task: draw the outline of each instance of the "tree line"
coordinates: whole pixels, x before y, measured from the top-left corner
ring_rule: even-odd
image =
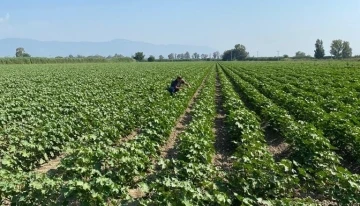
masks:
[[[115,53],[112,57],[112,55],[110,55],[106,57],[99,55],[92,55],[88,56],[80,55],[75,55],[77,56],[71,55],[71,54],[65,57],[59,56],[54,57],[57,59],[75,59],[73,58],[80,59],[87,59],[85,58],[92,59],[109,59],[118,58],[116,59],[127,58],[127,59],[130,58],[123,55]],[[15,55],[17,58],[26,57],[30,57],[32,56],[28,53],[26,53],[24,48],[22,47],[18,47],[20,48],[16,48],[16,52]],[[44,57],[36,57],[39,58],[46,58]]]
[[[172,53],[168,55],[168,59],[171,60],[210,60],[210,59],[227,61],[238,60],[255,60],[259,59],[270,60],[279,60],[280,57],[274,57],[273,59],[266,57],[257,58],[253,58],[249,57],[249,53],[244,45],[240,44],[236,44],[233,49],[227,50],[222,54],[217,51],[211,55],[194,53],[190,56],[190,53],[188,52],[181,54],[176,54]],[[303,52],[299,51],[295,53],[294,59],[307,58],[314,58],[319,59],[330,58],[334,58],[338,59],[343,58],[352,58],[352,49],[349,42],[341,40],[342,39],[333,40],[330,46],[330,57],[326,57],[326,55],[322,39],[317,39],[315,43],[315,48],[313,56],[307,55]],[[138,52],[132,57],[137,61],[143,61],[145,56],[142,52]],[[148,61],[155,61],[155,57],[151,55],[148,59]],[[165,60],[161,54],[159,57],[159,61]],[[289,58],[289,55],[285,54],[281,58]]]
[[[168,60],[204,60],[208,59],[212,57],[214,59],[219,59],[221,58],[219,50],[210,54],[200,54],[196,52],[191,55],[190,54],[189,52],[182,53],[176,54],[177,53],[172,53],[168,55]],[[75,55],[70,55],[66,57],[58,56],[54,57],[57,59],[63,59],[61,58],[70,59],[76,58],[79,59],[103,59],[124,58],[130,58],[120,54],[116,54],[113,56],[110,55],[106,57],[99,55],[95,55],[87,56],[79,55],[73,56]],[[26,53],[24,48],[22,47],[20,47],[16,49],[15,57],[31,57],[30,53]],[[138,61],[143,61],[145,58],[145,54],[142,52],[136,52],[131,58],[135,60]],[[155,56],[151,55],[147,58],[147,61],[151,62],[156,60],[160,61],[164,61],[165,59],[164,55],[159,55],[158,59],[155,58]]]
[[[188,51],[184,53],[175,54],[177,53],[172,53],[168,54],[168,60],[204,60],[215,59],[219,60],[222,56],[221,56],[219,51],[214,52],[211,54],[200,54],[196,52],[190,55],[190,54]],[[145,54],[142,52],[137,52],[131,57],[133,58],[137,61],[143,61],[145,58]],[[154,57],[156,56],[150,55],[147,60],[147,61],[151,62],[156,60],[156,58]],[[166,58],[162,55],[159,55],[158,59],[157,60],[159,61],[164,61],[165,59]]]
[[[219,51],[216,51],[211,54],[200,54],[196,52],[191,55],[188,51],[184,53],[171,53],[166,56],[168,57],[167,61],[182,60],[221,60],[225,61],[240,60],[277,60],[281,57],[249,57],[249,53],[244,45],[240,44],[236,44],[233,49],[226,50],[221,55]],[[317,39],[315,43],[314,56],[308,55],[301,51],[297,51],[295,54],[294,59],[309,58],[323,59],[326,58],[348,58],[352,57],[352,49],[349,42],[341,40],[342,39],[333,40],[330,46],[330,57],[326,55],[322,39]],[[116,54],[113,56],[110,55],[106,57],[100,55],[86,56],[78,55],[75,57],[72,54],[67,57],[63,57],[59,56],[54,58],[81,58],[102,59],[111,59],[115,58],[119,59],[124,58],[128,59],[130,57],[126,57],[120,54]],[[15,57],[31,57],[31,55],[25,52],[25,48],[20,47],[16,49]],[[146,55],[142,52],[136,52],[131,58],[137,61],[146,61],[145,58]],[[157,61],[165,61],[165,57],[160,54],[157,60],[155,56],[151,55],[146,60],[150,62]],[[282,59],[287,58],[291,58],[286,54],[282,56]]]
[[[352,56],[352,47],[351,49],[350,44],[348,41],[344,41],[340,39],[336,39],[338,40],[333,40],[330,46],[330,58],[334,58],[338,59],[343,58],[351,58]],[[222,60],[226,61],[237,60],[244,60],[249,58],[249,54],[246,50],[245,46],[240,44],[236,44],[234,48],[229,50],[226,50],[222,56]],[[326,58],[325,53],[323,42],[321,39],[317,39],[315,43],[315,47],[314,54],[313,56],[309,55],[307,55],[303,52],[302,51],[298,51],[296,52],[294,57],[292,58],[312,58],[321,59]],[[289,55],[286,54],[281,57],[285,58],[289,58]]]

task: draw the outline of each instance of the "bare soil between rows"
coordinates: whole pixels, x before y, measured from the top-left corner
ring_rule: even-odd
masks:
[[[275,130],[271,127],[269,125],[265,124],[265,126],[261,127],[264,129],[265,137],[268,146],[268,150],[273,156],[275,161],[280,161],[283,159],[289,158],[291,154],[291,148],[289,144],[285,142],[284,138],[279,132]]]
[[[50,171],[57,169],[57,168],[60,163],[62,158],[63,159],[65,156],[65,154],[61,154],[54,159],[52,159],[46,163],[42,164],[42,165],[34,171],[37,173],[45,174],[48,173]]]
[[[224,171],[228,171],[232,168],[232,164],[231,157],[236,149],[236,145],[232,141],[231,137],[226,130],[225,117],[226,119],[226,113],[223,106],[224,104],[224,97],[222,93],[221,87],[221,83],[217,72],[216,81],[215,99],[216,109],[217,114],[214,121],[215,126],[213,130],[215,134],[215,143],[214,145],[216,153],[212,161],[215,166],[220,168]]]

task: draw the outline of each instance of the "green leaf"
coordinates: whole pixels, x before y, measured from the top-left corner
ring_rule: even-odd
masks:
[[[149,186],[145,183],[140,183],[139,186],[140,190],[145,193],[148,193],[150,191]]]
[[[36,189],[40,190],[41,189],[43,188],[42,184],[36,181],[34,181],[30,183],[30,186],[35,188]]]
[[[10,166],[11,166],[11,164],[10,160],[6,159],[2,159],[2,161],[1,161],[3,165]]]

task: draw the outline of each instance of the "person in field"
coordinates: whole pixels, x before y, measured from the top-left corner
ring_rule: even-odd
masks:
[[[183,84],[190,87],[190,85],[186,82],[185,82],[181,76],[179,76],[174,80],[172,81],[170,86],[169,89],[168,89],[171,94],[172,95],[179,91],[181,87]]]

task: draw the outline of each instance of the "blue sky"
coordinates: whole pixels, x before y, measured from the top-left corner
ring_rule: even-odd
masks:
[[[175,44],[204,45],[209,46],[222,52],[233,47],[237,43],[244,44],[252,56],[259,52],[259,56],[275,56],[279,50],[281,54],[294,55],[297,50],[313,55],[314,45],[317,38],[323,39],[326,52],[328,55],[331,41],[335,39],[341,39],[349,41],[354,54],[360,54],[360,0],[305,0],[301,1],[279,0],[228,0],[224,1],[216,0],[184,0],[180,1],[166,0],[138,0],[134,1],[114,0],[16,0],[1,0],[0,7],[0,38],[17,37],[42,40],[77,41],[106,41],[114,39],[126,39],[157,44]]]

